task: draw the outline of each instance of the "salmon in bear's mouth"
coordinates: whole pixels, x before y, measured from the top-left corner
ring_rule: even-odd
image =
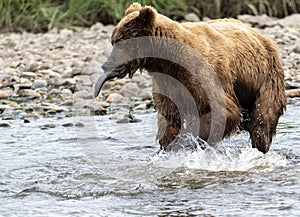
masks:
[[[133,73],[131,71],[129,66],[127,65],[122,65],[110,71],[105,71],[97,80],[94,87],[94,97],[97,97],[104,83],[107,81],[117,77],[118,78],[124,78],[128,73],[130,77],[131,77]]]

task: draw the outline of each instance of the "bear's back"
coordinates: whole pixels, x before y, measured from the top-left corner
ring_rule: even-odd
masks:
[[[211,46],[214,44],[218,44],[218,46],[222,45],[224,42],[227,46],[230,45],[235,49],[235,45],[240,44],[248,45],[253,44],[257,45],[260,44],[261,37],[259,33],[255,30],[251,28],[239,21],[234,19],[220,19],[204,22],[197,22],[191,23],[193,22],[182,23],[181,25],[192,33],[196,35],[201,39],[206,38]]]
[[[263,66],[267,66],[272,60],[268,59],[277,54],[277,45],[269,39],[261,35],[258,31],[235,19],[220,19],[206,22],[194,22],[196,23],[189,22],[180,24],[193,35],[198,43],[194,43],[194,48],[198,49],[203,56],[211,65],[216,72],[223,77],[229,77],[234,76],[229,80],[239,80],[240,83],[244,83],[247,87],[247,79],[253,75],[251,68],[255,68],[259,69]],[[257,81],[257,86],[248,89],[258,89],[260,84]],[[224,69],[231,70],[228,72]],[[262,61],[257,61],[258,58]]]

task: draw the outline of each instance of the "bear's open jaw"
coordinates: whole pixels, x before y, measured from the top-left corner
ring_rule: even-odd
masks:
[[[94,97],[97,97],[104,83],[107,81],[117,77],[119,78],[123,78],[128,74],[132,74],[129,66],[123,65],[122,65],[111,71],[104,72],[104,74],[99,77],[96,82],[94,88]]]

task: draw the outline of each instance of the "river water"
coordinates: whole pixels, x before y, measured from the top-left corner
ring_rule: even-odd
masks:
[[[280,119],[280,123],[270,151],[265,155],[251,148],[248,134],[242,133],[222,142],[218,149],[200,149],[196,151],[181,151],[177,153],[163,153],[155,154],[159,149],[155,141],[156,127],[156,118],[154,113],[136,115],[144,121],[139,123],[117,124],[108,116],[76,116],[72,118],[51,118],[31,120],[29,124],[20,119],[8,121],[10,128],[0,128],[0,216],[200,216],[300,216],[300,101],[292,99],[284,116]],[[188,141],[193,142],[191,135]]]

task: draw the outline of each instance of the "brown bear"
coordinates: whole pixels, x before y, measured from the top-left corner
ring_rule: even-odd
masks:
[[[158,114],[158,131],[157,136],[161,149],[167,150],[180,134],[190,132],[204,140],[213,146],[239,129],[249,131],[252,147],[264,153],[269,151],[272,139],[276,132],[276,127],[279,119],[286,107],[286,101],[284,75],[276,44],[253,29],[235,19],[222,19],[193,23],[189,22],[179,23],[160,14],[152,7],[133,3],[126,11],[123,19],[116,25],[111,38],[113,49],[111,55],[103,65],[104,74],[100,76],[95,85],[95,96],[97,96],[104,82],[116,77],[121,78],[127,75],[131,78],[138,69],[148,71],[153,80],[153,98]],[[143,40],[132,40],[141,38]]]

